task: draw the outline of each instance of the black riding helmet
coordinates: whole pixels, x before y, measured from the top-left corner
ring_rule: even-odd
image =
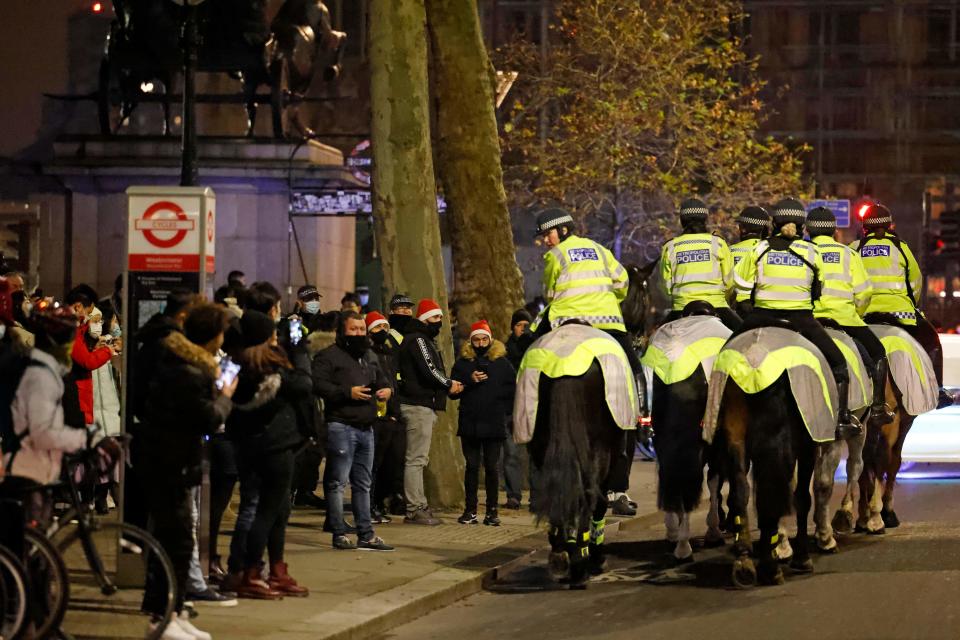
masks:
[[[869,205],[867,210],[862,220],[863,227],[867,230],[872,230],[878,228],[888,229],[892,226],[893,222],[892,214],[888,208],[884,205],[879,203],[874,203]]]
[[[817,206],[808,213],[805,225],[811,238],[819,236],[833,236],[837,228],[835,216],[831,210],[822,206]]]
[[[771,214],[774,232],[778,234],[785,225],[792,223],[796,225],[798,236],[800,234],[806,219],[806,211],[802,203],[798,200],[794,198],[784,198],[775,204],[772,208]]]
[[[769,234],[770,226],[770,215],[763,207],[757,206],[748,206],[741,211],[736,220],[742,238],[756,237],[763,238]]]
[[[536,221],[536,231],[535,235],[538,237],[555,228],[561,231],[561,238],[569,234],[562,234],[562,227],[572,228],[574,221],[572,215],[566,210],[559,208],[548,208],[538,213]]]

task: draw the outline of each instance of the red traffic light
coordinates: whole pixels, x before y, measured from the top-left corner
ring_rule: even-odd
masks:
[[[101,13],[103,10],[103,6],[102,2],[97,1],[92,4],[91,9],[94,13]]]
[[[865,218],[870,209],[871,205],[870,203],[865,203],[859,207],[857,214],[861,222]]]

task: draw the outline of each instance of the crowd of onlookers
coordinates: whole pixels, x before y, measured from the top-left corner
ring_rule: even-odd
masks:
[[[404,523],[431,526],[440,523],[427,501],[423,482],[438,412],[452,399],[459,401],[458,434],[466,464],[464,479],[466,505],[459,524],[478,524],[478,488],[481,467],[485,477],[484,525],[499,526],[500,479],[506,480],[506,509],[521,508],[522,452],[509,436],[516,372],[530,339],[531,310],[517,310],[502,342],[486,321],[477,318],[463,334],[456,361],[448,367],[436,343],[447,323],[437,302],[394,294],[384,313],[369,308],[366,290],[345,294],[336,309],[323,312],[324,302],[316,286],[301,286],[289,314],[282,313],[280,292],[268,282],[246,284],[243,273],[233,272],[211,301],[188,291],[170,291],[163,309],[129,337],[122,335],[122,281],[119,277],[112,295],[102,298],[88,285],[75,286],[60,303],[25,291],[20,275],[12,272],[0,281],[0,367],[11,390],[11,427],[20,445],[13,456],[4,448],[5,474],[46,484],[59,478],[61,454],[104,443],[121,432],[120,385],[128,385],[127,432],[132,435],[124,495],[124,519],[151,530],[170,556],[178,585],[177,622],[168,627],[165,638],[206,638],[183,612],[186,601],[235,605],[236,597],[264,599],[307,596],[309,590],[292,577],[284,553],[286,527],[292,507],[321,508],[334,549],[388,551],[393,549],[373,528],[401,515]],[[198,542],[198,489],[205,459],[209,464],[209,566],[200,567]],[[236,492],[240,497],[228,550],[218,544],[224,514]],[[90,498],[104,514],[115,504],[114,479],[107,477]],[[162,612],[163,585],[149,583],[143,609]],[[344,494],[349,484],[352,523],[344,515]],[[127,370],[120,376],[120,353],[128,349]]]

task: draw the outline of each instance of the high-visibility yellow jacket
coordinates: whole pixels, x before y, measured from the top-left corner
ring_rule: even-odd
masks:
[[[755,247],[762,241],[760,238],[749,238],[738,242],[729,246],[733,260],[734,268],[744,256],[752,252]]]
[[[696,233],[677,236],[666,243],[662,250],[660,261],[661,277],[667,292],[671,297],[673,310],[680,310],[693,301],[705,301],[717,308],[728,307],[726,296],[733,288],[732,271],[734,262],[729,248],[723,239],[708,233]]]
[[[819,299],[814,303],[814,316],[830,318],[842,326],[866,326],[861,316],[867,309],[872,295],[872,288],[859,254],[854,250],[835,241],[830,236],[823,235],[815,237],[812,241],[817,247],[824,265],[824,286]]]
[[[813,310],[813,284],[815,279],[823,286],[824,266],[816,245],[797,239],[792,242],[788,250],[772,250],[768,240],[763,240],[755,247],[754,251],[739,262],[734,272],[735,283],[738,290],[738,299],[753,299],[754,308],[782,310]]]
[[[608,249],[589,239],[572,235],[546,253],[543,279],[544,297],[549,307],[549,318],[553,328],[570,319],[581,320],[598,329],[626,331],[619,303],[627,296],[629,281],[627,272]]]
[[[861,241],[856,241],[850,245],[853,249],[858,250],[872,287],[873,293],[865,313],[884,312],[893,314],[904,324],[915,326],[917,309],[920,299],[922,283],[922,277],[919,266],[909,247],[897,238],[896,242],[890,236],[878,237],[871,235]]]

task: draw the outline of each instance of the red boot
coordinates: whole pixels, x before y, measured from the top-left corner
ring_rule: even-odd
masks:
[[[279,591],[271,588],[271,586],[261,578],[260,569],[255,567],[246,569],[243,574],[243,579],[236,591],[239,598],[271,600],[281,600],[284,594]]]
[[[271,564],[270,570],[269,583],[270,588],[279,592],[286,596],[299,597],[305,597],[309,595],[309,590],[305,587],[298,585],[297,581],[287,572],[288,565],[284,561]]]

